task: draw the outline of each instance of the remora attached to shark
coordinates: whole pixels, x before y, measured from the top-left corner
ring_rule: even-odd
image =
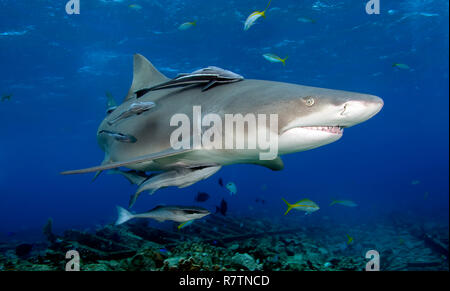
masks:
[[[284,167],[280,155],[308,150],[336,141],[342,137],[343,129],[368,120],[380,111],[383,106],[383,99],[371,95],[278,82],[246,79],[217,86],[209,90],[204,90],[203,86],[191,86],[149,91],[137,99],[136,92],[171,81],[162,74],[142,55],[136,54],[134,58],[134,76],[131,88],[123,103],[108,115],[99,126],[97,137],[99,145],[105,151],[105,158],[102,165],[86,169],[63,172],[62,174],[78,174],[124,167],[139,171],[166,172],[183,168],[192,170],[187,172],[191,176],[188,185],[209,177],[212,171],[204,175],[200,174],[206,168],[242,163],[261,165],[273,170],[280,170]],[[171,147],[170,136],[174,129],[170,124],[171,117],[176,114],[184,114],[193,119],[193,106],[201,106],[202,114],[214,113],[222,117],[226,114],[255,114],[278,114],[278,127],[276,132],[278,140],[278,156],[272,160],[259,160],[259,149],[234,150],[226,149],[197,148],[175,150]],[[136,101],[141,102],[153,102],[156,106],[139,115],[131,116],[116,123],[112,121],[128,110]],[[134,143],[125,142],[103,132],[112,132],[136,138]],[[244,127],[242,133],[236,132],[233,138],[247,138],[249,131]],[[179,175],[183,175],[184,171],[176,171]],[[193,172],[198,170],[199,174],[193,176]]]

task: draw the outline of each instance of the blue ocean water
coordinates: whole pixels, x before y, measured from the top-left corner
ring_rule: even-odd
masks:
[[[265,0],[232,1],[180,0],[176,1],[136,0],[81,0],[80,15],[66,15],[64,1],[16,1],[0,0],[0,95],[12,94],[11,98],[0,103],[1,138],[0,143],[0,238],[13,234],[24,239],[38,233],[49,217],[53,218],[55,230],[91,228],[114,221],[116,217],[115,205],[126,206],[135,188],[117,175],[102,175],[93,183],[91,175],[61,176],[60,171],[97,165],[103,160],[103,153],[97,144],[96,130],[105,116],[107,90],[119,101],[125,97],[132,80],[132,57],[136,52],[144,55],[163,73],[170,77],[211,65],[229,69],[248,78],[270,80],[374,94],[383,98],[385,105],[380,113],[366,122],[345,130],[342,140],[316,149],[283,157],[286,169],[277,173],[254,165],[234,165],[225,167],[213,177],[184,189],[170,188],[159,190],[154,196],[142,196],[134,209],[139,213],[160,204],[195,204],[193,198],[198,191],[207,192],[212,196],[203,206],[213,211],[224,197],[228,203],[229,216],[280,217],[286,212],[281,196],[291,202],[307,197],[321,206],[320,211],[311,215],[313,220],[324,216],[349,224],[377,220],[395,213],[402,213],[422,222],[435,222],[448,225],[449,203],[449,94],[448,81],[449,65],[448,0],[420,0],[381,1],[381,14],[367,15],[364,1],[298,0],[273,0],[265,18],[261,19],[247,31],[243,31],[243,22],[252,11],[265,9]],[[359,207],[348,209],[327,207],[333,198],[354,200]],[[285,66],[267,61],[261,56],[267,52],[289,57]],[[217,182],[219,177],[238,186],[237,196],[231,196]],[[183,32],[176,28],[186,21],[196,21],[197,25]],[[308,223],[300,213],[297,218],[299,226]],[[406,64],[410,69],[393,68],[394,63]],[[263,206],[254,201],[258,198],[267,201]],[[298,18],[315,20],[310,22]]]

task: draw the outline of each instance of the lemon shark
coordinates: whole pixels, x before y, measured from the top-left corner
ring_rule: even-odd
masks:
[[[62,174],[75,174],[96,172],[123,167],[138,171],[165,173],[172,171],[171,182],[162,184],[166,187],[172,184],[181,188],[212,176],[222,166],[234,164],[256,164],[275,170],[283,169],[282,155],[308,150],[337,141],[342,137],[344,129],[368,120],[379,112],[383,106],[383,99],[373,95],[305,86],[294,84],[270,81],[245,79],[225,84],[206,90],[201,86],[189,86],[146,91],[145,90],[171,81],[161,73],[142,55],[136,54],[134,58],[134,74],[131,87],[123,103],[109,113],[100,125],[97,132],[98,143],[105,153],[105,158],[101,165],[83,169],[63,172]],[[193,106],[201,106],[202,115],[215,114],[222,117],[227,114],[277,115],[276,129],[268,125],[267,132],[276,135],[278,151],[275,158],[268,160],[261,160],[259,154],[262,149],[226,149],[197,146],[190,148],[174,149],[169,138],[174,129],[171,119],[175,114],[184,114],[190,118],[195,118]],[[155,104],[137,114],[115,122],[137,102]],[[236,143],[250,136],[250,129],[246,127],[236,128],[233,137]],[[146,189],[156,189],[151,185],[145,185]],[[138,97],[136,92],[145,92]],[[227,132],[221,132],[224,139]],[[155,182],[155,175],[149,181]],[[147,182],[142,182],[141,187]]]

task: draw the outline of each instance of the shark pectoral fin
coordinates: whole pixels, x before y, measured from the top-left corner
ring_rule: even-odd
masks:
[[[260,160],[252,163],[255,164],[265,167],[274,171],[279,171],[283,169],[284,168],[284,164],[281,158],[279,157],[278,157],[273,160]]]
[[[105,165],[102,165],[84,169],[77,170],[67,171],[60,173],[63,175],[79,174],[107,170],[125,166],[146,162],[154,160],[173,156],[193,151],[192,149],[187,149],[175,150],[171,148],[164,151],[156,153],[146,155],[142,156],[126,161],[109,163]]]
[[[133,80],[132,85],[124,101],[124,102],[134,97],[135,92],[145,88],[148,88],[164,82],[168,81],[169,79],[161,73],[143,56],[137,53],[134,57],[134,65]]]

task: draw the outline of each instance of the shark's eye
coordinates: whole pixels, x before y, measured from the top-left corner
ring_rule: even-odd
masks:
[[[304,103],[305,101],[306,106],[310,107],[314,105],[315,101],[313,97],[305,97],[304,99],[303,97]]]

